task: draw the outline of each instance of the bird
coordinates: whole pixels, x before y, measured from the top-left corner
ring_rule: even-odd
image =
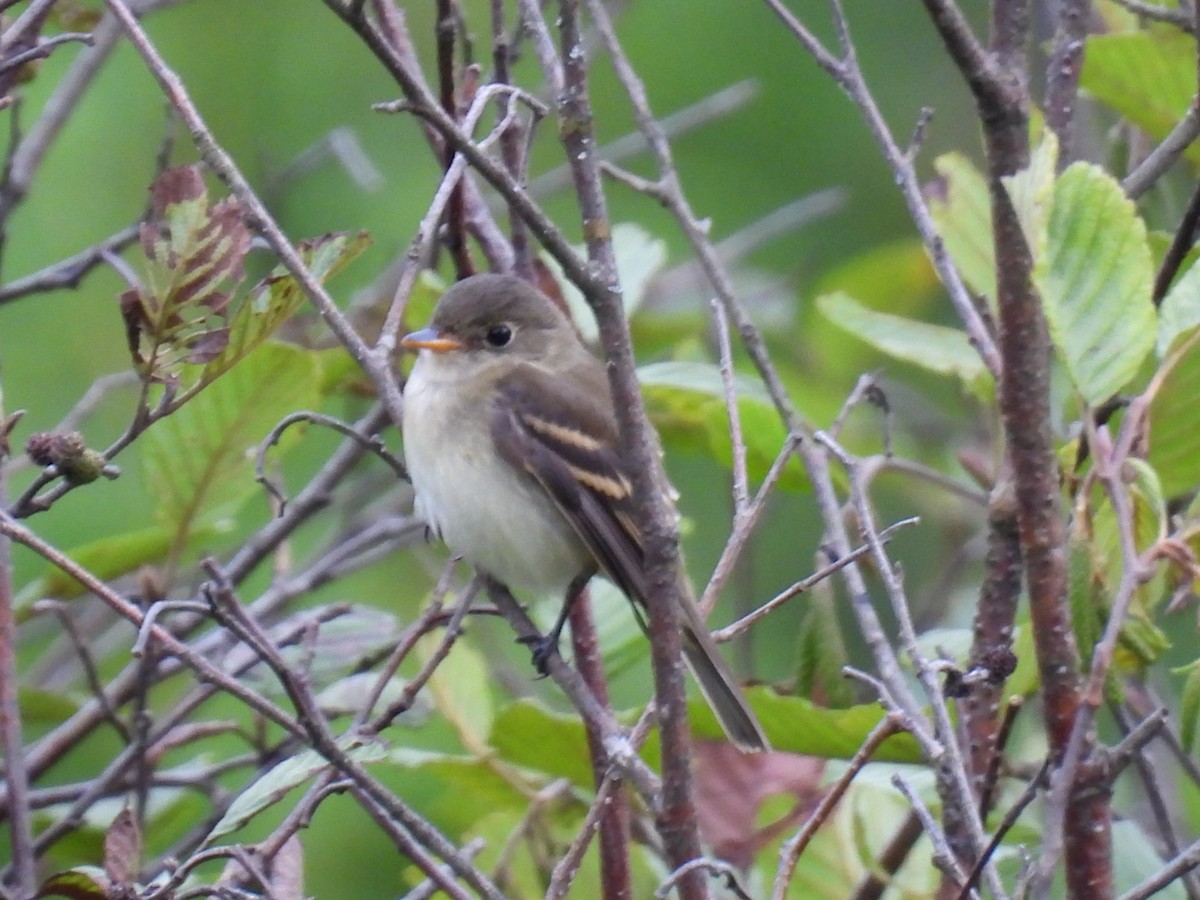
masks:
[[[634,512],[636,496],[621,447],[613,400],[604,364],[585,346],[568,314],[531,284],[514,275],[486,272],[454,283],[438,301],[428,327],[406,334],[400,346],[418,354],[403,391],[402,428],[406,466],[415,492],[414,511],[451,551],[506,587],[565,598],[562,611],[553,629],[533,646],[534,662],[544,676],[546,660],[555,649],[572,599],[597,571],[607,576],[639,609],[649,597],[642,542]],[[685,659],[716,718],[733,744],[747,752],[770,749],[764,731],[712,638],[688,589],[677,606]]]

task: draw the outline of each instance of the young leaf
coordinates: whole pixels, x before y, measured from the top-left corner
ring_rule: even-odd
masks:
[[[210,207],[201,172],[195,165],[163,171],[152,187],[152,220],[141,227],[141,245],[148,261],[145,282],[124,292],[119,298],[130,350],[137,371],[143,380],[164,383],[176,381],[180,367],[187,363],[205,363],[221,353],[228,339],[227,310],[234,288],[244,277],[243,262],[251,241],[238,201],[228,197]]]
[[[1016,174],[1002,179],[1004,186],[1019,220],[1027,243],[1035,259],[1041,258],[1046,251],[1048,221],[1053,199],[1059,147],[1054,132],[1047,129],[1032,155],[1029,165]]]
[[[976,386],[986,375],[985,366],[965,333],[946,327],[904,318],[866,308],[856,300],[842,293],[834,293],[817,298],[817,307],[830,321],[886,354],[940,374],[956,376],[968,386]]]
[[[1074,163],[1056,181],[1045,257],[1036,261],[1035,278],[1043,300],[1051,336],[1076,389],[1090,405],[1100,404],[1118,392],[1135,374],[1155,342],[1156,314],[1150,298],[1154,273],[1144,224],[1116,181],[1099,167],[1085,163]]]
[[[199,384],[207,385],[226,372],[269,338],[277,328],[300,308],[306,299],[303,290],[295,279],[278,267],[274,272],[258,284],[237,310],[229,325],[227,343],[223,350],[204,365],[198,379]],[[315,279],[322,284],[359,256],[372,242],[364,231],[351,236],[345,233],[333,233],[300,242],[297,248],[304,263]]]

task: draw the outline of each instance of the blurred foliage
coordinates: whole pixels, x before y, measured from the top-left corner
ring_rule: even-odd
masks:
[[[995,467],[996,401],[981,364],[951,313],[888,172],[858,115],[763,7],[725,0],[704,5],[664,0],[625,7],[619,32],[661,116],[750,78],[756,90],[748,103],[674,140],[686,193],[724,250],[791,395],[810,424],[827,428],[861,373],[877,370],[887,403],[852,410],[841,438],[855,452],[895,451],[955,484],[956,492],[882,472],[876,496],[881,523],[918,513],[925,521],[891,540],[921,627],[943,641],[966,635],[980,569],[984,515],[963,462]],[[251,248],[243,262],[261,285],[231,302],[228,282],[212,282],[201,309],[170,289],[179,257],[148,239],[153,273],[141,295],[103,268],[77,289],[0,305],[0,362],[6,408],[28,410],[15,438],[53,427],[99,375],[129,370],[130,330],[144,381],[206,387],[122,456],[120,480],[95,482],[36,518],[38,532],[106,579],[132,578],[148,562],[163,567],[171,590],[190,593],[198,576],[182,565],[200,554],[228,554],[271,514],[247,454],[287,412],[312,407],[350,419],[368,404],[346,355],[323,345],[294,285]],[[370,111],[398,92],[360,44],[317,2],[197,0],[149,17],[148,29],[216,132],[265,200],[323,279],[362,254],[332,286],[339,300],[368,317],[391,295],[384,269],[406,248],[439,172],[413,119]],[[1103,167],[1080,162],[1055,175],[1056,147],[1044,138],[1029,170],[1007,183],[1035,255],[1063,383],[1056,409],[1066,492],[1086,474],[1071,425],[1118,392],[1147,392],[1153,433],[1144,464],[1132,471],[1139,552],[1161,537],[1200,483],[1195,442],[1200,304],[1192,259],[1157,313],[1149,297],[1163,241],[1148,225],[1179,200],[1181,184],[1167,178],[1144,210],[1128,201]],[[494,864],[536,795],[544,805],[538,840],[559,851],[577,830],[593,782],[582,727],[553,689],[530,683],[527,661],[504,627],[483,619],[452,652],[427,688],[436,715],[406,715],[380,744],[354,748],[381,778],[456,840],[487,836],[484,863]],[[663,437],[668,468],[680,493],[689,566],[703,584],[728,536],[732,450],[706,289],[679,235],[656,204],[619,185],[609,191],[646,401]],[[119,48],[57,140],[5,235],[3,280],[12,281],[106,237],[141,217],[167,127],[160,95],[131,49]],[[995,277],[985,183],[975,163],[976,129],[961,83],[916,4],[850,5],[858,54],[886,118],[902,137],[926,105],[936,110],[919,159],[936,220],[969,287],[994,303]],[[750,699],[778,749],[839,760],[851,756],[883,713],[840,677],[842,664],[867,659],[858,636],[845,625],[839,586],[791,602],[734,648],[738,665],[784,690],[754,688]],[[1128,29],[1090,39],[1083,77],[1096,122],[1083,139],[1088,159],[1106,155],[1105,127],[1120,115],[1158,139],[1179,119],[1194,93],[1194,40],[1126,23]],[[819,524],[799,465],[792,463],[715,616],[727,622],[825,564]],[[304,835],[308,892],[316,896],[392,897],[415,878],[359,808],[331,801]],[[881,770],[862,778],[798,869],[794,896],[839,896],[867,871],[907,808]],[[314,654],[343,664],[395,637],[424,604],[444,554],[424,547],[310,593],[309,607],[342,600],[388,611],[349,623],[347,643]],[[1074,496],[1070,590],[1078,638],[1088,647],[1102,628],[1122,571],[1112,509],[1098,490]],[[1185,579],[1173,571],[1142,584],[1120,646],[1119,671],[1141,673],[1166,659],[1178,665],[1185,742],[1200,722],[1200,675],[1165,611]],[[317,768],[310,757],[293,757],[247,785],[230,773],[219,784],[243,795],[216,829],[250,841],[267,833]],[[639,710],[649,682],[644,642],[622,603],[595,590],[616,707]],[[21,694],[31,731],[62,721],[89,696],[39,656],[56,635],[36,621],[21,664],[46,680]],[[765,476],[785,433],[740,350],[734,382],[753,486]],[[288,547],[289,558],[305,558],[355,515],[371,516],[407,502],[403,487],[367,476],[348,508],[308,526]],[[89,612],[78,585],[18,549],[15,569],[21,609],[48,595]],[[146,855],[163,852],[203,816],[200,802],[177,791],[156,793]],[[607,62],[598,60],[592,85],[597,126],[604,142],[630,132],[633,119]],[[334,439],[311,428],[278,447],[283,480],[300,485],[326,457]],[[62,868],[96,860],[116,807],[93,807],[87,825],[50,855]],[[135,387],[108,396],[82,427],[91,448],[120,435],[135,407]],[[836,208],[814,206],[763,242],[746,236],[774,211],[831,186],[841,190]],[[75,52],[59,49],[24,88],[21,121],[33,121]],[[1159,859],[1146,833],[1126,822],[1122,880],[1132,883]],[[348,716],[361,683],[338,668],[317,672],[329,709]],[[164,762],[181,770],[227,756],[240,738],[223,734]],[[509,861],[514,897],[539,891],[530,840]],[[543,125],[534,145],[532,180],[562,165],[553,127]],[[434,60],[432,3],[406,10],[423,61]],[[63,762],[64,777],[80,777],[115,744],[101,735]],[[569,236],[581,229],[569,190],[538,197]],[[487,3],[463,3],[477,58],[486,59]],[[1017,693],[1037,690],[1028,628],[1020,629]],[[934,888],[920,861],[900,873],[900,893],[920,897]],[[419,324],[437,292],[432,275],[415,293],[409,321]],[[915,762],[914,744],[900,736],[883,745],[880,760]],[[648,852],[636,864],[638,885],[654,885],[663,874]],[[228,202],[194,184],[185,199],[210,211]],[[176,210],[166,237],[186,232],[204,212]],[[245,712],[222,698],[205,711],[247,725]],[[777,856],[765,850],[751,884],[767,882]],[[700,737],[719,734],[699,704],[692,709]],[[537,83],[533,59],[520,60],[515,78]],[[162,343],[188,351],[148,366]],[[181,134],[171,162],[195,160]],[[1200,820],[1194,789],[1185,790],[1186,814]],[[294,312],[283,343],[266,339]],[[26,470],[11,485],[15,496],[36,476]],[[126,647],[133,637],[118,627],[110,644]],[[593,850],[580,883],[595,884]],[[248,581],[247,594],[269,581],[266,571]],[[648,175],[645,156],[627,164]]]

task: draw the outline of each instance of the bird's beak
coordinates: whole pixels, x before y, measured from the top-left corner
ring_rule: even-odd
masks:
[[[400,345],[406,349],[415,350],[427,349],[439,353],[444,353],[464,349],[465,345],[462,341],[451,335],[439,332],[432,328],[425,328],[408,334],[400,340]]]

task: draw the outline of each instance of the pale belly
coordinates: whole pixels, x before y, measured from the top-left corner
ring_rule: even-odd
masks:
[[[571,581],[587,566],[589,559],[586,549],[551,501],[536,483],[521,477],[496,456],[484,431],[480,441],[437,444],[430,435],[444,432],[437,420],[452,417],[461,425],[463,413],[429,401],[428,392],[420,380],[410,382],[405,394],[404,432],[406,462],[416,495],[416,513],[439,535],[454,553],[512,588],[532,591],[544,595],[562,595]],[[471,410],[477,418],[482,411]]]

